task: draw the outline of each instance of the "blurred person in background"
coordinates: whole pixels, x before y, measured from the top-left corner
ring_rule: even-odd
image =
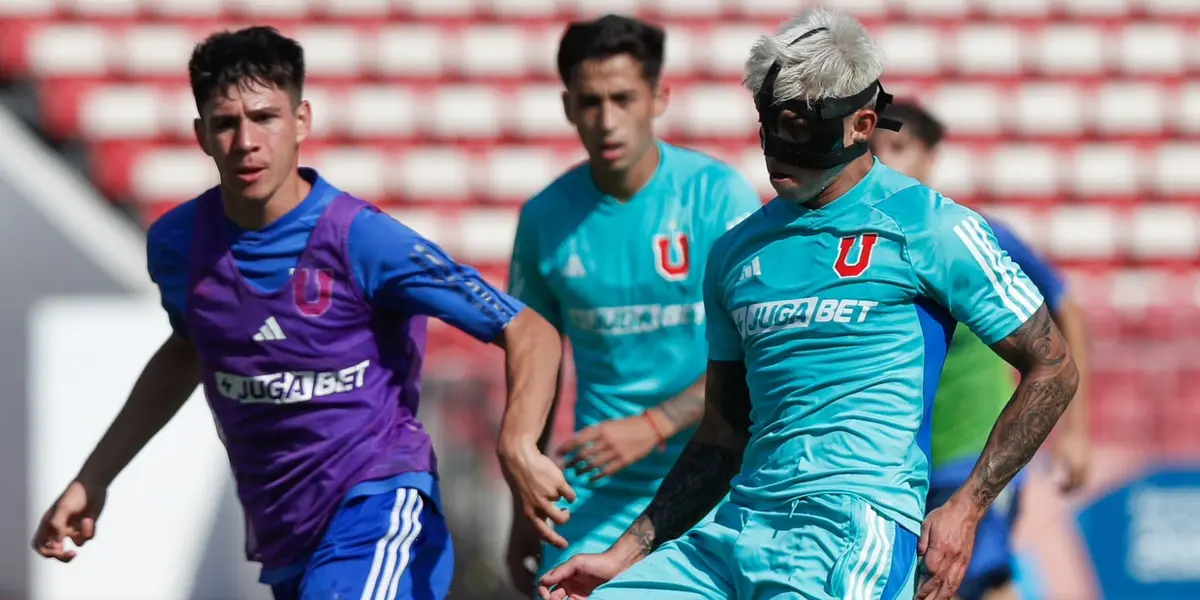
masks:
[[[721,237],[711,251],[704,284],[709,360],[705,411],[701,424],[645,511],[609,551],[577,555],[542,577],[538,592],[547,598],[639,599],[822,598],[951,600],[969,563],[976,525],[1013,476],[1032,458],[1074,395],[1077,377],[1068,346],[1028,277],[999,251],[994,236],[976,213],[876,160],[867,145],[877,128],[899,126],[879,116],[891,100],[881,87],[883,52],[858,21],[841,13],[813,9],[756,41],[746,62],[745,85],[754,96],[767,170],[779,196]],[[937,381],[955,322],[962,322],[1021,372],[1021,379],[969,477],[946,504],[926,516],[929,467],[929,424]],[[933,576],[917,590],[918,554]],[[717,505],[715,519],[694,525]]]
[[[534,559],[539,575],[579,552],[600,552],[612,545],[646,506],[694,430],[704,410],[706,351],[701,283],[709,250],[719,234],[763,205],[759,194],[734,168],[703,154],[673,146],[655,138],[654,121],[668,109],[668,88],[661,82],[665,34],[661,29],[632,18],[612,15],[568,25],[561,40],[556,63],[565,88],[562,98],[567,119],[575,128],[589,159],[565,173],[526,203],[521,211],[511,264],[510,292],[550,321],[572,346],[578,382],[573,436],[558,447],[577,498],[562,506],[570,520],[556,528],[552,543],[541,543],[517,504],[507,557],[514,584],[524,593],[534,594]],[[546,444],[549,430],[524,430],[528,441]]]
[[[32,543],[40,555],[69,563],[77,554],[64,541],[80,546],[93,538],[110,484],[202,383],[231,466],[246,519],[246,558],[262,564],[261,579],[279,600],[444,598],[453,575],[453,546],[441,506],[436,460],[431,441],[417,417],[427,318],[439,318],[480,340],[506,348],[511,397],[544,395],[543,405],[552,400],[562,350],[557,333],[543,318],[488,283],[473,268],[457,263],[436,245],[364,201],[343,193],[312,170],[299,167],[299,148],[311,132],[312,110],[303,96],[305,65],[303,47],[269,27],[214,33],[195,48],[189,63],[190,82],[199,116],[195,121],[195,137],[220,174],[220,184],[170,211],[148,230],[149,276],[158,286],[173,332],[146,365],[121,411],[74,479],[43,516]],[[556,463],[544,456],[526,459],[516,480],[548,490],[552,500],[570,492]]]
[[[955,329],[934,402],[931,485],[926,510],[931,511],[945,504],[966,479],[988,440],[988,436],[1016,387],[1012,367],[988,348],[969,328],[960,323]],[[1084,481],[1089,461],[1089,443],[1086,415],[1086,387],[1089,359],[1085,315],[1072,297],[1058,271],[1002,224],[990,219],[990,225],[1000,248],[1019,266],[1041,292],[1053,318],[1070,345],[1082,381],[1051,450],[1061,490],[1065,493],[1076,490]],[[1019,575],[1012,545],[1012,537],[1025,474],[1018,474],[993,504],[976,531],[975,551],[958,595],[963,600],[1009,600],[1019,597],[1017,581]],[[871,138],[872,151],[884,164],[929,185],[946,129],[932,114],[915,102],[899,101],[886,109],[885,116],[904,124],[899,132],[879,130]]]

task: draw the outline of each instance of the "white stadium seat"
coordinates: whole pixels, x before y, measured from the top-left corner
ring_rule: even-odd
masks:
[[[1158,84],[1145,82],[1116,82],[1103,85],[1096,94],[1094,109],[1088,112],[1095,118],[1093,127],[1104,134],[1152,134],[1162,132],[1167,106],[1162,89]]]
[[[944,121],[949,130],[957,134],[972,135],[994,134],[1001,131],[1004,123],[1003,114],[1005,107],[1005,101],[992,85],[979,83],[975,84],[944,84],[932,95],[931,110]]]
[[[564,8],[583,18],[593,18],[608,14],[634,14],[645,8],[653,6],[653,0],[607,0],[600,2],[593,0],[564,0]]]
[[[684,76],[692,74],[695,70],[697,65],[702,59],[701,49],[706,42],[703,35],[697,36],[685,27],[676,27],[668,32],[665,43],[663,73],[668,76]]]
[[[464,262],[503,262],[510,259],[518,217],[518,213],[515,209],[465,210],[460,219],[460,241],[459,253]]]
[[[434,18],[439,17],[463,17],[471,15],[474,9],[472,0],[404,0],[398,3],[408,9],[409,13],[416,17]]]
[[[1135,256],[1146,259],[1184,259],[1194,257],[1200,249],[1200,223],[1194,210],[1189,206],[1165,205],[1145,205],[1138,207],[1130,222],[1130,251]]]
[[[449,46],[440,29],[430,25],[412,25],[408,26],[390,26],[382,29],[375,41],[372,61],[375,71],[384,76],[413,76],[430,77],[440,75],[445,68],[447,61],[444,55]]]
[[[1186,195],[1200,196],[1200,144],[1183,142],[1167,143],[1159,146],[1154,166],[1154,178],[1155,188],[1162,193],[1172,195]]]
[[[414,93],[406,87],[391,85],[369,85],[356,87],[349,92],[345,100],[345,111],[339,112],[345,121],[337,124],[340,129],[355,137],[366,139],[394,137],[411,137],[417,129],[418,111],[421,103]],[[317,114],[317,119],[332,119],[335,113]]]
[[[557,13],[562,3],[558,0],[483,0],[476,6],[486,5],[492,14],[501,19],[541,18],[552,17]]]
[[[897,3],[903,7],[907,15],[914,18],[961,18],[966,15],[970,7],[972,0],[906,0]]]
[[[330,135],[338,130],[341,124],[336,121],[340,113],[334,108],[342,105],[340,94],[334,90],[321,85],[305,85],[304,97],[309,101],[313,117],[312,124],[312,135],[316,140]]]
[[[1101,260],[1113,258],[1123,244],[1124,227],[1119,225],[1117,220],[1109,208],[1102,206],[1059,206],[1050,215],[1050,230],[1046,239],[1046,247],[1053,257],[1064,259]]]
[[[989,223],[1000,223],[1012,231],[1016,236],[1036,249],[1040,250],[1044,249],[1046,229],[1046,223],[1039,210],[1033,210],[1012,205],[1005,205],[999,204],[981,208],[980,212]]]
[[[1175,103],[1178,111],[1178,118],[1171,121],[1177,124],[1181,132],[1193,134],[1200,133],[1200,83],[1188,83],[1181,89],[1179,100]]]
[[[124,85],[98,87],[81,101],[80,128],[81,134],[91,139],[151,138],[159,133],[159,109],[164,106],[157,89],[146,86]]]
[[[162,201],[176,203],[195,196],[200,190],[204,190],[219,183],[219,177],[210,158],[192,147],[157,149],[142,155],[134,162],[132,173],[132,189],[135,196],[146,201]]]
[[[761,149],[757,147],[746,147],[738,157],[731,157],[731,164],[737,168],[763,197],[768,198],[774,197],[776,193],[770,181],[769,175],[766,169],[765,159]]]
[[[347,192],[369,201],[375,202],[382,198],[386,191],[386,173],[392,168],[387,158],[382,152],[373,148],[347,146],[326,150],[317,154],[310,164],[320,172],[326,180],[337,182],[338,186]]]
[[[1075,194],[1084,198],[1102,196],[1131,196],[1137,193],[1143,177],[1144,165],[1137,148],[1129,145],[1108,143],[1104,144],[1085,144],[1077,147],[1073,157],[1074,161],[1071,177],[1073,190]]]
[[[957,60],[957,67],[960,72],[989,75],[1005,75],[1017,73],[1022,69],[1023,65],[1025,42],[1020,31],[1014,27],[1002,25],[971,25],[960,28],[957,34],[955,56]]]
[[[1140,0],[1140,3],[1145,11],[1155,17],[1163,17],[1200,16],[1200,5],[1193,0]]]
[[[736,85],[724,84],[701,84],[688,87],[674,100],[675,106],[670,109],[672,131],[684,133],[691,137],[709,138],[718,137],[728,137],[746,139],[755,134],[758,116],[749,93]]]
[[[825,0],[822,5],[829,8],[839,10],[860,18],[882,17],[888,12],[888,0]],[[778,14],[789,15],[796,13],[796,3],[792,1],[788,9]]]
[[[59,0],[58,6],[76,14],[92,17],[127,17],[136,15],[139,8],[139,0]]]
[[[997,197],[1048,196],[1058,193],[1060,185],[1059,177],[1061,172],[1060,157],[1051,149],[1043,145],[1025,144],[1015,144],[997,147],[991,158],[991,167],[986,175],[991,192]]]
[[[518,135],[536,137],[566,137],[574,134],[574,127],[568,122],[564,111],[562,97],[562,86],[558,84],[525,86],[517,90],[514,100],[509,103],[510,111],[507,116],[507,129]]]
[[[949,142],[943,144],[939,153],[939,158],[936,162],[931,177],[933,188],[952,198],[957,197],[967,197],[975,194],[978,188],[976,184],[979,173],[980,158],[972,148]]]
[[[224,0],[226,8],[241,15],[259,18],[265,17],[269,18],[292,17],[296,15],[304,15],[308,9],[309,0]]]
[[[55,0],[0,0],[0,14],[6,15],[15,18],[23,18],[42,17],[52,15],[56,7]]]
[[[173,78],[186,78],[187,65],[196,42],[191,32],[180,26],[139,26],[130,29],[125,37],[115,39],[120,54],[117,61],[126,73],[137,76],[169,76]]]
[[[39,76],[95,76],[105,74],[109,68],[110,54],[113,48],[105,29],[99,26],[79,25],[55,25],[37,31],[27,48],[29,65],[33,73]]]
[[[1037,18],[1046,16],[1049,12],[1052,0],[980,0],[988,15],[999,17]]]
[[[310,11],[318,9],[337,18],[356,18],[383,17],[389,15],[391,11],[391,2],[387,0],[309,0]]]
[[[708,51],[702,62],[714,75],[739,79],[743,75],[745,63],[751,47],[759,36],[769,34],[770,30],[750,25],[722,25],[713,28],[709,36],[701,46],[701,51]]]
[[[1041,31],[1034,46],[1036,63],[1043,72],[1050,74],[1094,74],[1102,72],[1106,64],[1106,49],[1104,36],[1099,29],[1086,25],[1050,25]]]
[[[688,18],[713,17],[719,14],[722,4],[721,0],[656,0],[653,5],[656,14],[664,18]]]
[[[194,121],[198,114],[198,110],[189,86],[182,86],[176,90],[162,94],[160,98],[162,105],[158,113],[159,120],[158,127],[161,132],[167,135],[182,139],[192,140],[194,136]]]
[[[1106,17],[1123,16],[1129,12],[1130,0],[1057,0],[1059,4],[1063,6],[1070,15],[1078,17]]]
[[[522,75],[527,69],[526,49],[527,37],[523,29],[514,26],[492,25],[468,27],[459,34],[453,44],[455,60],[458,71],[469,77],[512,77]]]
[[[142,6],[151,13],[169,17],[212,17],[219,14],[224,4],[223,0],[142,0]]]
[[[476,187],[484,196],[497,201],[522,201],[527,200],[555,179],[560,173],[559,165],[551,149],[536,147],[517,147],[513,148],[498,148],[491,151],[482,169],[472,169],[472,172],[482,174],[475,182]]]
[[[484,139],[496,137],[502,132],[500,107],[501,101],[492,87],[486,86],[449,85],[439,87],[425,105],[432,111],[432,118],[427,121],[432,133],[441,137]]]
[[[1068,83],[1046,83],[1025,84],[1018,89],[1013,104],[1013,117],[1014,129],[1021,134],[1033,136],[1066,136],[1079,134],[1083,129],[1084,107],[1082,92],[1078,86]]]
[[[390,190],[413,201],[423,202],[466,199],[471,192],[471,182],[468,174],[480,165],[473,164],[471,156],[453,147],[419,147],[402,154],[389,170],[387,183]]]
[[[1120,47],[1117,59],[1120,66],[1126,73],[1142,75],[1149,74],[1159,74],[1166,75],[1182,73],[1186,67],[1186,49],[1184,32],[1181,28],[1163,24],[1135,24],[1124,27],[1119,35]]]
[[[367,54],[360,42],[360,35],[353,27],[317,26],[301,28],[296,34],[296,39],[304,46],[307,75],[314,77],[353,78],[365,70],[364,65]]]
[[[942,67],[942,59],[947,50],[943,45],[943,40],[938,31],[930,27],[917,25],[891,25],[879,31],[876,36],[885,56],[885,71],[891,76],[912,76],[937,74]]]

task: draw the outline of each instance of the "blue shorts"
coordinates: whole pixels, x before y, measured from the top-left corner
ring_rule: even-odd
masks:
[[[282,581],[270,582],[275,600],[441,600],[446,596],[453,576],[453,546],[444,518],[433,501],[425,494],[413,488],[403,487],[388,492],[350,497],[338,510],[318,548],[294,575]]]
[[[972,558],[957,596],[963,600],[980,600],[988,591],[1000,588],[1013,580],[1016,559],[1013,550],[1012,537],[1016,519],[1019,513],[1019,500],[1021,485],[1024,478],[1021,471],[994,501],[990,509],[978,525]],[[927,513],[941,506],[964,484],[977,461],[977,457],[969,457],[951,462],[937,468],[932,472],[926,508]]]
[[[802,498],[776,511],[757,511],[726,502],[719,507],[713,521],[692,529],[684,536],[666,544],[594,592],[591,600],[704,600],[798,598],[809,600],[912,600],[916,591],[916,554],[917,536],[877,513],[866,501],[847,495],[824,494]]]

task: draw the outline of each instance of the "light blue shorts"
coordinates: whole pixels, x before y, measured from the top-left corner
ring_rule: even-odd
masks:
[[[727,502],[719,506],[714,520],[665,545],[590,595],[591,600],[704,600],[801,598],[807,600],[912,600],[916,591],[916,552],[917,536],[877,513],[868,503],[854,496],[824,494],[802,498],[778,511],[755,511]]]
[[[577,496],[575,503],[560,501],[559,506],[569,511],[570,517],[567,523],[554,529],[570,543],[565,550],[543,543],[541,559],[537,575],[538,578],[576,554],[585,553],[600,553],[609,549],[647,507],[652,498],[652,493],[638,493],[614,487],[604,487],[593,489],[577,484],[573,486]],[[715,508],[697,526],[712,521],[716,512]]]

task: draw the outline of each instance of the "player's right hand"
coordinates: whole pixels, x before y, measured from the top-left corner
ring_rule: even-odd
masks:
[[[539,597],[545,600],[581,600],[586,598],[597,588],[620,574],[627,566],[625,562],[610,552],[598,554],[578,554],[545,574],[539,582],[538,589]]]
[[[558,507],[557,502],[561,497],[572,503],[576,498],[575,492],[566,481],[563,471],[556,463],[534,447],[500,453],[502,469],[521,511],[544,540],[558,548],[565,549],[568,544],[565,538],[555,532],[547,520],[560,525],[568,522],[569,512]]]
[[[76,480],[70,484],[43,516],[32,541],[32,547],[40,555],[47,558],[53,558],[65,563],[74,559],[77,554],[75,550],[68,549],[64,543],[69,537],[76,546],[82,546],[95,535],[95,523],[103,508],[106,496],[106,490],[88,486]]]

